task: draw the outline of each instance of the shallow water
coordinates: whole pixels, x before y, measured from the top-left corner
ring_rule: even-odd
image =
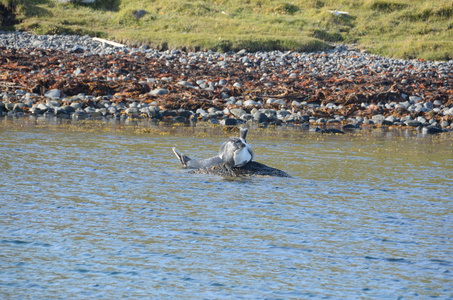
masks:
[[[340,136],[324,136],[293,129],[251,129],[248,140],[255,152],[256,160],[287,171],[293,178],[259,178],[237,179],[191,174],[181,169],[170,148],[174,146],[192,157],[203,158],[216,154],[219,145],[230,135],[217,128],[149,127],[89,125],[42,126],[2,121],[0,127],[0,298],[146,298],[221,299],[236,298],[255,299],[348,298],[451,298],[453,294],[452,198],[453,178],[453,139],[450,133],[437,136],[404,135],[378,131]]]

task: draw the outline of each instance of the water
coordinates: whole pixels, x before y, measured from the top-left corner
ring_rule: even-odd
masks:
[[[15,125],[3,120],[0,126],[0,297],[6,299],[65,298],[230,299],[372,298],[376,299],[417,298],[453,298],[453,258],[452,233],[453,143],[451,134],[433,137],[376,132],[338,136],[323,136],[290,129],[250,130],[248,139],[255,152],[256,160],[287,171],[294,178],[260,178],[238,179],[192,174],[180,169],[170,147],[176,146],[187,155],[203,158],[213,155],[228,135],[217,128],[148,127],[89,125],[45,126],[18,121]]]

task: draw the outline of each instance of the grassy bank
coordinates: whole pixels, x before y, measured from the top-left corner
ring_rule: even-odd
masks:
[[[357,43],[359,47],[374,53],[392,57],[443,60],[453,59],[453,0],[428,1],[424,0],[235,0],[147,0],[97,0],[97,4],[67,4],[57,3],[52,0],[0,0],[3,4],[13,1],[17,2],[17,18],[22,22],[9,28],[29,31],[40,34],[57,33],[68,33],[87,34],[112,39],[134,45],[146,44],[155,47],[163,48],[210,49],[221,51],[237,50],[244,48],[252,51],[277,49],[284,50],[310,51],[328,48],[330,43]],[[347,11],[350,15],[335,15],[327,10]],[[139,18],[137,13],[139,9],[146,10],[145,14]]]

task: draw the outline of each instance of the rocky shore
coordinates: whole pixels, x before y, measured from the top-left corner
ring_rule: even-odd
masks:
[[[232,125],[251,122],[264,126],[268,124],[309,127],[320,132],[340,132],[367,126],[407,126],[421,129],[428,133],[436,133],[450,130],[453,125],[453,61],[439,62],[416,60],[400,60],[371,55],[341,44],[329,51],[316,53],[274,52],[249,53],[244,50],[234,53],[167,51],[143,48],[116,47],[101,43],[87,36],[40,36],[16,32],[0,32],[0,117],[52,116],[75,119],[132,118],[136,119],[149,118],[157,121],[174,122],[210,122],[215,124]]]

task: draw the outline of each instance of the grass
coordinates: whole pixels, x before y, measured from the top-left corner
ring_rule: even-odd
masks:
[[[13,29],[29,31],[40,34],[72,33],[79,34],[87,34],[115,40],[133,45],[147,45],[159,48],[184,48],[189,50],[208,49],[219,51],[238,50],[244,48],[251,51],[276,49],[281,50],[310,51],[328,49],[332,43],[355,43],[361,48],[377,54],[398,58],[417,58],[429,60],[446,60],[453,59],[453,0],[438,0],[434,1],[418,0],[127,0],[97,0],[97,4],[85,4],[59,3],[52,0],[0,0],[0,3],[16,2],[16,14],[21,23],[9,27]],[[349,16],[336,16],[327,10],[349,11]],[[139,19],[133,15],[140,9],[146,10],[146,14]]]

